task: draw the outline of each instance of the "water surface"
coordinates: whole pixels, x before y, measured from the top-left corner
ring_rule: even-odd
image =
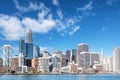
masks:
[[[93,74],[95,75],[92,74],[90,75],[0,75],[0,80],[120,80],[120,74]]]

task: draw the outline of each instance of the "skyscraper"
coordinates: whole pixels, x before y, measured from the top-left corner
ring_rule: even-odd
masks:
[[[33,57],[33,50],[32,37],[32,31],[28,29],[26,31],[25,39],[24,48],[24,52],[23,53],[24,57],[32,59]]]
[[[19,42],[19,53],[24,53],[25,51],[25,42],[22,38]]]
[[[76,64],[77,56],[77,49],[72,49],[72,62],[73,60]]]
[[[88,52],[89,49],[88,44],[84,43],[80,43],[82,44],[78,44],[78,54],[80,54],[80,52]]]
[[[11,45],[4,45],[2,49],[3,55],[3,66],[5,66],[10,67],[11,65],[12,55],[11,57],[12,47]]]
[[[33,47],[33,58],[37,58],[40,57],[40,50],[39,46],[35,45]]]
[[[120,72],[120,47],[116,47],[113,52],[113,71],[116,72]]]
[[[28,29],[26,31],[25,39],[25,43],[32,43],[32,31]]]
[[[66,56],[67,62],[70,62],[71,55],[71,51],[69,50],[66,51]]]

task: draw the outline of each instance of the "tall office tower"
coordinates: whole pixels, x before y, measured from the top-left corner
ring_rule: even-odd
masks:
[[[21,39],[19,42],[19,53],[24,53],[25,51],[25,41]]]
[[[10,67],[11,65],[12,55],[11,57],[12,47],[11,45],[4,45],[2,49],[3,55],[3,66],[5,66]]]
[[[80,54],[80,52],[88,52],[89,46],[88,48],[88,44],[84,43],[80,43],[82,44],[78,44],[78,54]]]
[[[100,63],[100,56],[98,52],[91,52],[90,57],[90,65],[92,66],[97,63]]]
[[[103,53],[103,49],[101,49],[100,56],[100,64],[103,64],[104,54]]]
[[[25,52],[23,53],[24,57],[32,59],[33,57],[33,44],[31,43],[25,43]]]
[[[25,43],[32,43],[32,31],[28,29],[26,31],[25,39]]]
[[[76,64],[77,58],[77,49],[72,49],[72,62],[73,60]]]
[[[39,46],[34,45],[33,48],[33,58],[37,58],[40,57],[40,50]]]
[[[120,47],[116,47],[113,52],[113,71],[116,72],[120,72]]]
[[[67,62],[70,62],[71,55],[71,51],[69,50],[66,51],[66,56]]]
[[[25,48],[23,53],[24,57],[32,59],[33,57],[33,50],[32,37],[32,31],[28,29],[26,30],[25,41],[24,46]]]
[[[90,68],[90,52],[80,52],[82,53],[78,56],[80,56],[78,66],[82,68],[83,69],[88,70],[86,69]]]
[[[111,56],[110,55],[107,59],[106,57],[106,64],[105,68],[106,66],[106,71],[110,71],[109,72],[113,71],[113,60]]]

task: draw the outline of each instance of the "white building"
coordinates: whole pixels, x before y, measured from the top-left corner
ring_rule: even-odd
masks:
[[[61,62],[60,58],[56,57],[58,56],[53,56],[55,57],[52,57],[52,62],[53,68],[53,72],[59,72],[61,68]]]
[[[46,51],[42,51],[41,53],[43,57],[49,57],[50,55],[51,54]]]
[[[3,55],[3,65],[9,67],[11,66],[11,62],[12,58],[11,54],[12,50],[12,46],[10,45],[4,45],[2,49]]]
[[[32,43],[32,31],[28,29],[26,31],[25,39],[25,43]]]
[[[19,63],[19,67],[25,66],[24,65],[24,57],[23,53],[19,53],[18,59]]]
[[[111,56],[110,56],[104,60],[105,70],[109,72],[112,72],[113,70],[113,60]]]
[[[55,57],[61,58],[62,56],[62,51],[55,51],[52,53],[52,57],[57,56]]]
[[[120,72],[120,48],[118,47],[114,49],[113,54],[113,71],[116,72]]]
[[[38,58],[38,71],[44,72],[43,73],[51,71],[49,69],[49,67],[50,63],[49,65],[50,61],[50,57],[40,57],[42,58]]]

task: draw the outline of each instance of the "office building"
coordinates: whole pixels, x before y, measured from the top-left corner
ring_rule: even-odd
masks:
[[[19,64],[19,68],[20,67],[24,66],[24,63],[25,59],[23,53],[19,53],[18,60]]]
[[[19,53],[25,53],[25,42],[22,38],[19,42]]]
[[[90,68],[90,52],[81,52],[79,56],[80,56],[79,59],[79,61],[78,66],[85,70],[88,70],[86,69]]]
[[[10,45],[4,45],[2,49],[3,55],[3,66],[10,67],[11,65],[12,55],[11,57],[12,50],[12,46]]]
[[[80,54],[80,52],[88,52],[89,50],[88,44],[84,43],[80,43],[82,44],[78,44],[78,54]]]
[[[15,71],[16,71],[16,69],[19,65],[19,60],[17,55],[15,56],[13,56],[12,59],[12,70]]]
[[[97,63],[100,63],[100,56],[98,52],[91,52],[90,57],[90,62],[91,60],[90,64],[91,66]]]
[[[116,72],[120,72],[120,48],[118,47],[116,47],[113,52],[113,71]]]
[[[37,58],[40,57],[40,50],[39,46],[35,45],[33,47],[33,58]]]
[[[67,62],[70,62],[71,60],[71,51],[69,50],[66,51],[66,56]]]
[[[28,29],[26,31],[25,39],[25,43],[32,43],[32,31]]]
[[[77,49],[72,49],[72,62],[73,60],[76,64],[78,54],[77,53]]]
[[[33,44],[29,43],[25,43],[25,52],[23,54],[25,55],[23,56],[31,59],[33,58]]]

